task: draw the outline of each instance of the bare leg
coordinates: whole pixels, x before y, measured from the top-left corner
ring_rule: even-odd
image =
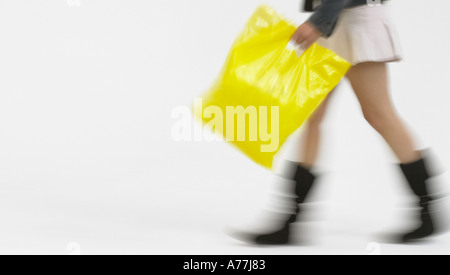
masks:
[[[320,143],[321,135],[321,123],[326,113],[327,107],[329,103],[330,98],[334,92],[333,90],[322,103],[308,120],[305,131],[303,134],[305,137],[300,149],[301,158],[301,162],[305,167],[311,168],[315,163],[318,155]]]
[[[348,78],[358,99],[365,118],[372,127],[383,137],[399,160],[400,162],[405,163],[411,162],[419,159],[420,155],[416,150],[411,136],[396,111],[391,100],[388,87],[387,67],[385,63],[369,62],[365,62],[357,65],[351,68],[347,75]]]
[[[430,212],[429,207],[435,201],[434,197],[430,192],[427,181],[430,176],[427,157],[422,156],[422,152],[416,151],[414,143],[406,127],[397,114],[391,100],[388,89],[388,81],[386,63],[362,63],[355,66],[350,70],[347,76],[360,103],[365,118],[378,133],[384,138],[398,158],[400,162],[399,166],[405,176],[406,180],[419,203],[420,210],[417,221],[417,226],[406,232],[394,235],[392,241],[407,242],[423,239],[436,233],[435,218],[432,212],[437,213],[436,209]]]

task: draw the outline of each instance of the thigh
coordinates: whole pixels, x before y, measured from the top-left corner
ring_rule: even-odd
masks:
[[[365,62],[354,66],[350,69],[346,76],[349,80],[362,109],[365,114],[376,112],[376,113],[389,114],[394,111],[394,109],[388,87],[387,64],[379,62]]]

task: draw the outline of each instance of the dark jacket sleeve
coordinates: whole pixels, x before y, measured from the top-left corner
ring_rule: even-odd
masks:
[[[321,4],[309,18],[307,21],[317,28],[317,30],[322,33],[322,36],[329,37],[332,33],[335,27],[339,15],[344,8],[351,0],[322,0]]]

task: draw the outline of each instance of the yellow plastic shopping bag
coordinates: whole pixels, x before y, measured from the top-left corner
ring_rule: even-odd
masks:
[[[212,88],[193,104],[194,117],[201,120],[204,126],[235,146],[255,162],[271,170],[274,157],[288,137],[303,124],[328,94],[339,82],[350,67],[350,63],[329,50],[315,44],[303,53],[289,41],[297,27],[280,16],[271,7],[261,6],[254,13],[233,45],[221,73]]]

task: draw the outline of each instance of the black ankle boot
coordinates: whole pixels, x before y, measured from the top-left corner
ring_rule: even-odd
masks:
[[[429,193],[427,180],[430,176],[426,166],[426,159],[423,157],[418,160],[410,163],[399,164],[400,167],[404,174],[407,181],[413,192],[418,198],[420,207],[419,226],[409,232],[399,235],[399,241],[404,242],[409,242],[422,239],[430,236],[436,232],[434,219],[430,213],[429,206],[434,200]]]
[[[290,243],[290,225],[296,222],[300,212],[300,205],[304,202],[314,183],[316,176],[312,174],[308,168],[301,164],[288,161],[290,174],[287,177],[295,182],[294,194],[296,198],[296,205],[294,213],[289,215],[285,221],[284,221],[279,229],[274,231],[260,234],[253,233],[233,232],[232,236],[243,241],[258,244],[272,245],[285,244]]]

